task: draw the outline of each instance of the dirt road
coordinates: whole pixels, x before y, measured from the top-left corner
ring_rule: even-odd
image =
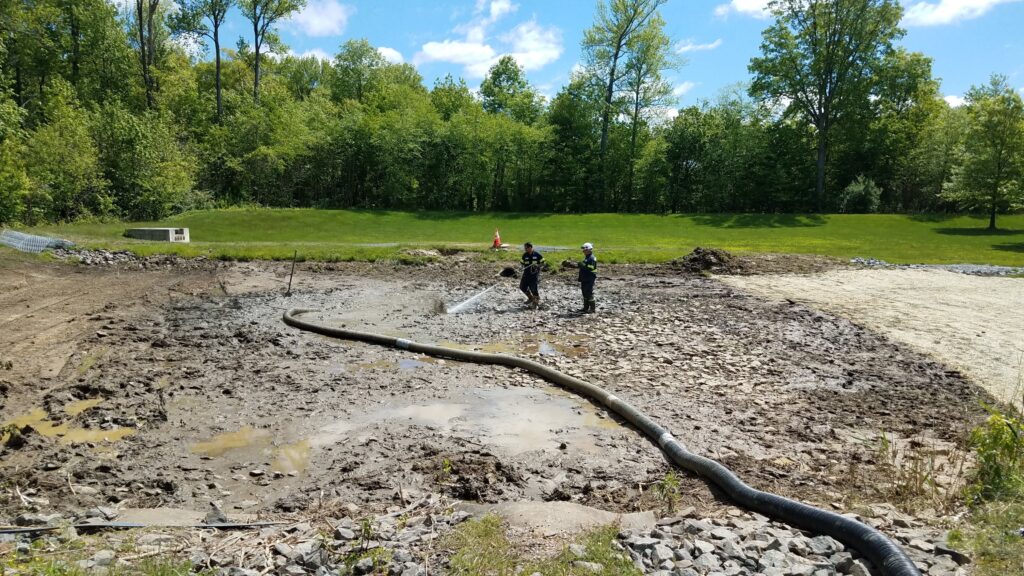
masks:
[[[1022,400],[1022,361],[1024,357],[1024,279],[970,276],[947,271],[927,270],[837,270],[815,275],[774,275],[722,277],[722,282],[776,301],[791,300],[844,317],[921,351],[962,372],[1003,402],[1013,401],[1020,408]]]

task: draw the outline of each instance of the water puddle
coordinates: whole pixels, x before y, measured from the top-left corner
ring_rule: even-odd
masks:
[[[102,398],[94,398],[90,399],[87,399],[76,401],[64,406],[63,410],[70,416],[75,416],[102,403],[105,400]]]
[[[302,440],[294,443],[283,445],[277,448],[272,466],[272,470],[284,473],[298,473],[303,471],[308,467],[310,458],[311,448],[309,440]]]
[[[41,435],[48,438],[57,438],[62,444],[109,442],[116,442],[136,433],[136,429],[125,427],[116,427],[108,429],[71,427],[69,423],[57,424],[48,419],[48,415],[44,409],[38,408],[3,423],[0,427],[13,426],[20,428],[27,426],[31,428]],[[103,399],[97,398],[73,402],[63,407],[63,411],[72,416],[78,415],[85,411],[102,403]],[[7,438],[5,434],[0,440],[5,442]]]
[[[553,387],[549,389],[519,388],[472,389],[453,401],[388,407],[347,420],[336,421],[320,429],[311,441],[315,447],[352,441],[362,429],[374,424],[389,426],[414,425],[426,426],[450,435],[471,438],[516,454],[536,450],[555,450],[563,442],[573,445],[576,450],[599,451],[594,436],[601,430],[625,430],[615,420],[600,417],[594,407],[559,389]]]
[[[490,353],[502,353],[516,355],[564,356],[573,358],[584,356],[588,353],[585,337],[576,335],[560,336],[542,333],[534,335],[527,335],[519,342],[495,342],[479,344],[467,344],[449,341],[442,341],[438,345],[464,350],[469,350]]]
[[[219,434],[206,441],[195,444],[192,448],[193,452],[202,455],[216,457],[224,455],[226,451],[252,447],[261,447],[270,443],[270,432],[263,430],[256,430],[251,427],[244,427],[236,431]]]
[[[219,434],[205,441],[194,444],[191,449],[193,453],[211,457],[226,457],[226,456],[257,459],[270,461],[272,470],[283,473],[300,473],[308,468],[311,450],[311,446],[309,440],[302,440],[292,443],[275,446],[272,442],[272,433],[267,430],[260,430],[247,426],[235,431]]]

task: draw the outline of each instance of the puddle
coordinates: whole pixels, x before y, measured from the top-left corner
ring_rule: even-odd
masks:
[[[442,341],[438,345],[464,350],[470,350],[488,353],[502,353],[516,355],[532,355],[578,357],[586,355],[588,348],[584,345],[586,338],[582,336],[558,336],[551,334],[526,335],[521,342],[496,342],[473,345],[449,341]]]
[[[395,362],[389,360],[381,359],[375,361],[355,364],[354,367],[357,370],[368,370],[387,369],[391,369],[395,366]]]
[[[321,446],[351,441],[359,430],[373,424],[414,425],[429,426],[451,435],[471,438],[516,454],[536,450],[556,450],[563,441],[571,445],[575,450],[600,451],[595,441],[595,434],[601,430],[625,430],[613,419],[599,417],[594,407],[563,391],[553,387],[549,389],[526,388],[494,389],[474,389],[450,402],[387,407],[352,419],[334,422],[320,429],[312,439],[313,446]]]
[[[309,440],[302,440],[296,443],[283,445],[277,448],[274,462],[271,468],[275,471],[286,473],[292,472],[297,473],[304,471],[308,467],[311,450],[311,446]]]
[[[93,442],[115,442],[135,433],[137,429],[125,427],[117,427],[109,429],[91,428],[73,428],[67,423],[57,424],[47,419],[48,415],[44,409],[38,408],[5,422],[0,427],[12,425],[21,428],[28,426],[44,437],[51,438],[58,438],[61,443],[66,444]],[[62,409],[70,415],[76,415],[101,403],[102,399],[98,398],[72,402]],[[0,440],[6,442],[6,434]]]
[[[270,432],[263,430],[256,430],[251,427],[245,427],[236,431],[219,434],[207,441],[196,443],[192,448],[193,453],[214,457],[221,456],[229,450],[270,445]]]
[[[88,399],[76,401],[64,406],[63,410],[68,414],[72,416],[75,416],[102,403],[105,399],[101,398],[91,398],[93,399]]]
[[[272,435],[270,431],[256,429],[247,426],[236,431],[219,434],[205,441],[194,444],[191,449],[193,453],[211,457],[239,457],[271,461],[271,470],[284,473],[300,473],[308,468],[311,451],[311,443],[305,439],[292,443],[276,446],[272,445]]]

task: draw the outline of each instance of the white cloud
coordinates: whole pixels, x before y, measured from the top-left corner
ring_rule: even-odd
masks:
[[[518,25],[510,32],[502,37],[502,40],[511,44],[511,54],[521,66],[528,71],[539,69],[559,59],[563,52],[562,35],[561,30],[554,26],[545,27],[532,20]]]
[[[316,37],[341,35],[347,26],[348,20],[356,11],[355,7],[349,6],[341,3],[337,0],[311,0],[303,9],[289,20],[295,24],[308,36]]]
[[[404,62],[404,59],[402,55],[398,50],[388,47],[382,47],[378,47],[378,51],[384,59],[393,64],[400,64]]]
[[[422,63],[435,62],[451,62],[469,67],[477,65],[483,62],[488,62],[496,56],[493,48],[487,44],[450,40],[445,40],[440,42],[429,42],[423,45],[420,51],[414,57],[414,63],[418,65]]]
[[[697,83],[690,81],[686,81],[674,87],[672,93],[676,98],[680,98],[689,92],[698,85]]]
[[[696,43],[693,39],[689,39],[679,42],[676,46],[676,52],[680,54],[698,51],[707,51],[714,50],[723,44],[723,39],[719,38],[710,43],[702,44]]]
[[[966,100],[962,97],[957,95],[948,95],[943,98],[950,107],[956,108],[962,106],[966,104]]]
[[[760,19],[767,19],[770,15],[768,8],[769,0],[731,0],[729,3],[716,6],[714,13],[716,16],[724,18],[733,13],[749,16]]]
[[[956,0],[914,1],[905,2],[906,6],[903,23],[912,26],[928,26],[948,24],[976,18],[981,16],[1000,4],[1021,1],[1019,0]]]
[[[462,65],[467,78],[481,78],[504,55],[511,55],[525,70],[537,70],[560,58],[564,50],[561,30],[554,26],[543,26],[534,19],[520,23],[496,39],[505,50],[496,49],[492,44],[495,40],[490,37],[489,30],[500,20],[518,9],[518,5],[509,0],[476,0],[473,19],[456,27],[452,30],[463,38],[426,42],[413,57],[413,63],[417,65],[430,62],[447,62]]]

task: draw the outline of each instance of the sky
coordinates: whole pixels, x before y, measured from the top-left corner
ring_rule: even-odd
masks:
[[[526,69],[529,81],[550,99],[567,82],[573,68],[581,63],[580,44],[584,30],[593,23],[597,0],[308,0],[306,8],[277,27],[282,38],[293,53],[333,57],[342,43],[352,38],[365,38],[389,60],[414,64],[428,86],[448,74],[465,78],[471,88],[476,88],[489,67],[503,55],[510,54]],[[956,106],[970,86],[985,83],[992,72],[1006,75],[1014,88],[1024,90],[1024,0],[901,0],[905,9],[903,47],[933,57],[933,74],[941,80],[941,93]],[[681,107],[695,104],[749,79],[747,68],[750,58],[758,54],[762,30],[770,23],[765,8],[769,0],[670,0],[660,9],[675,49],[685,60],[684,66],[667,74]],[[225,24],[222,43],[232,45],[239,36],[251,37],[251,25],[234,9]]]

